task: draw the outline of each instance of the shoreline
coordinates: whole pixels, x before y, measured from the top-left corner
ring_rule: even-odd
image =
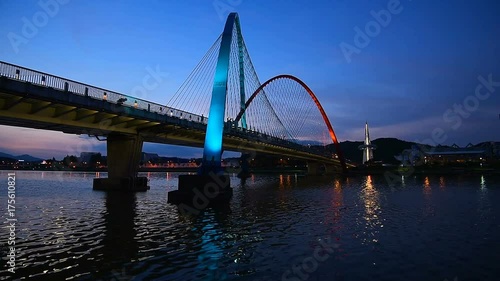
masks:
[[[483,174],[494,175],[500,175],[500,169],[490,168],[480,168],[476,167],[472,168],[458,167],[415,167],[411,170],[410,167],[358,167],[347,171],[346,176],[369,175],[383,175],[389,173],[393,175],[405,175],[407,176],[416,174],[443,175],[479,175]],[[293,167],[284,167],[282,168],[262,168],[250,169],[249,174],[294,174],[307,175],[307,170]],[[14,169],[14,168],[1,167],[0,170],[7,171],[50,171],[73,172],[107,172],[107,168],[100,168],[94,169],[90,168],[60,169],[55,168],[49,169],[21,168]],[[198,167],[167,168],[161,167],[163,168],[140,168],[138,172],[174,172],[197,173]],[[225,172],[230,174],[239,172],[239,168],[225,168]],[[335,175],[341,175],[341,173],[332,173]]]

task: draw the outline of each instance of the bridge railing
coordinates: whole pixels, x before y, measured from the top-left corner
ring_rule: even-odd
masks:
[[[41,86],[49,87],[77,95],[90,97],[94,99],[106,101],[122,105],[170,116],[188,120],[199,123],[207,124],[207,118],[199,115],[141,99],[122,94],[112,91],[71,80],[42,72],[0,61],[0,76],[2,76]]]

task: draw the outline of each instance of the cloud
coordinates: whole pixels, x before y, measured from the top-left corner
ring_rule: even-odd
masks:
[[[379,138],[392,137],[410,141],[419,141],[432,137],[432,132],[435,128],[443,126],[444,122],[441,117],[432,117],[424,119],[389,125],[380,125],[369,123],[370,138],[373,140]],[[364,123],[358,128],[349,130],[342,135],[346,140],[362,140],[364,137]]]
[[[155,153],[161,156],[173,157],[188,158],[201,158],[203,154],[202,148],[196,148],[183,146],[152,143],[145,143],[143,147],[143,151],[150,153]]]
[[[0,126],[2,133],[0,136],[1,149],[12,154],[31,154],[34,156],[42,158],[53,158],[51,157],[61,158],[67,155],[78,155],[83,151],[96,151],[101,152],[105,151],[105,143],[101,142],[94,138],[82,137],[75,135],[66,134],[61,132],[6,126]]]
[[[61,159],[67,155],[80,155],[81,152],[99,152],[106,156],[106,141],[99,141],[93,137],[68,134],[60,132],[18,127],[4,126],[0,126],[0,130],[3,134],[0,134],[0,151],[15,155],[26,154],[41,158],[52,158]],[[161,156],[189,158],[201,158],[203,153],[203,149],[189,147],[152,143],[144,143],[143,152],[156,153]],[[240,154],[229,152],[225,152],[224,157],[234,157]]]

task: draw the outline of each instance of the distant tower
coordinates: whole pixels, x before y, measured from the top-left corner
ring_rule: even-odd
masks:
[[[366,121],[365,126],[365,135],[364,144],[359,146],[358,148],[363,151],[363,164],[372,159],[373,157],[373,150],[377,149],[376,148],[376,146],[371,144],[369,133],[368,125]]]

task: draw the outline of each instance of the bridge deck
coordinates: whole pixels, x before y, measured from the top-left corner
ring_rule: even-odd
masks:
[[[194,114],[151,102],[119,94],[114,92],[43,73],[37,72],[0,62],[0,111],[0,124],[6,125],[58,131],[73,134],[82,134],[94,136],[106,136],[112,133],[131,134],[139,134],[148,142],[171,144],[199,147],[203,147],[205,136],[207,118]],[[318,153],[305,146],[289,141],[240,128],[233,127],[231,123],[226,123],[224,131],[224,149],[234,151],[249,152],[253,151],[286,156],[309,160],[313,160],[334,165],[339,165],[339,161],[326,155]],[[127,99],[123,104],[120,100]]]

